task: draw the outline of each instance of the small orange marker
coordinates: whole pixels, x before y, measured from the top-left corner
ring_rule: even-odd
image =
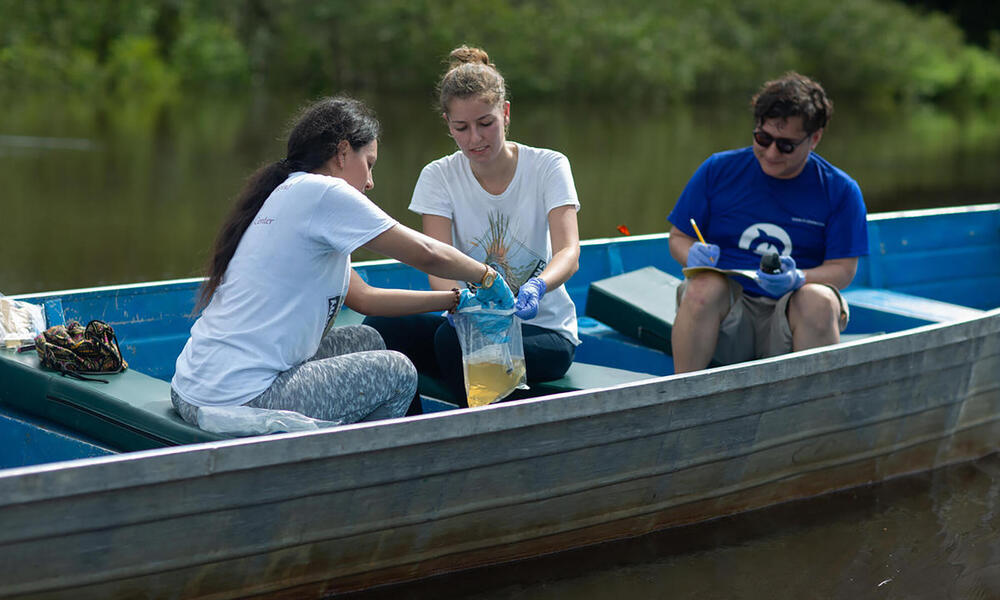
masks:
[[[622,224],[622,225],[617,226],[617,230],[621,233],[627,236],[631,235],[629,230],[626,225]]]

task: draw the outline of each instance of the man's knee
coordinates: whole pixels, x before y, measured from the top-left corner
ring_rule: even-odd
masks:
[[[841,313],[840,299],[835,291],[826,285],[814,284],[806,284],[792,295],[789,301],[787,314],[789,323],[793,330],[798,326],[805,326],[816,329],[831,329],[839,331],[839,324]]]
[[[686,280],[683,294],[679,303],[687,310],[691,310],[696,312],[729,310],[730,285],[728,278],[722,274],[711,272],[705,272]]]

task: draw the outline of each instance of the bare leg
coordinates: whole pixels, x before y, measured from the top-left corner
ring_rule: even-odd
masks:
[[[695,371],[707,367],[715,351],[720,325],[730,309],[730,291],[727,277],[713,272],[706,272],[697,275],[687,281],[683,297],[677,311],[671,339],[675,373]]]
[[[841,310],[839,300],[833,290],[824,285],[806,284],[792,295],[788,304],[787,314],[793,340],[793,350],[796,351],[838,343],[840,339],[840,322]]]

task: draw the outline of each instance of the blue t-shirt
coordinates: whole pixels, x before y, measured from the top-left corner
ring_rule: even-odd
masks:
[[[780,179],[765,175],[750,147],[714,154],[701,165],[689,181],[668,219],[672,225],[693,238],[697,236],[689,221],[694,218],[707,243],[717,244],[721,250],[718,267],[726,269],[757,269],[762,255],[774,250],[783,256],[793,256],[799,269],[814,268],[826,260],[868,255],[866,210],[859,186],[851,177],[815,153],[811,153],[801,173],[793,179]],[[737,277],[747,293],[753,295],[766,295],[753,280]]]

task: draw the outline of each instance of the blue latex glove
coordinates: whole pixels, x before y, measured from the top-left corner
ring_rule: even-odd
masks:
[[[537,316],[539,300],[543,297],[547,290],[547,286],[544,281],[537,277],[532,277],[521,286],[517,295],[515,307],[515,315],[524,320],[529,320]]]
[[[699,242],[696,242],[690,247],[687,259],[686,267],[716,266],[717,268],[720,254],[720,246],[713,244],[707,244]]]
[[[460,294],[459,301],[454,310],[456,312],[457,312],[474,305],[477,303],[475,296],[469,289],[461,289]],[[451,310],[446,313],[446,318],[449,324],[454,328],[453,314]]]
[[[758,269],[756,273],[756,279],[759,286],[771,297],[778,298],[791,291],[796,290],[804,285],[805,281],[804,273],[796,267],[794,259],[789,256],[782,256],[780,260],[781,264],[781,272],[776,274],[768,274]]]
[[[490,288],[479,288],[476,293],[476,298],[484,307],[499,309],[510,309],[514,307],[515,302],[513,294],[503,277],[498,273],[496,278]]]

